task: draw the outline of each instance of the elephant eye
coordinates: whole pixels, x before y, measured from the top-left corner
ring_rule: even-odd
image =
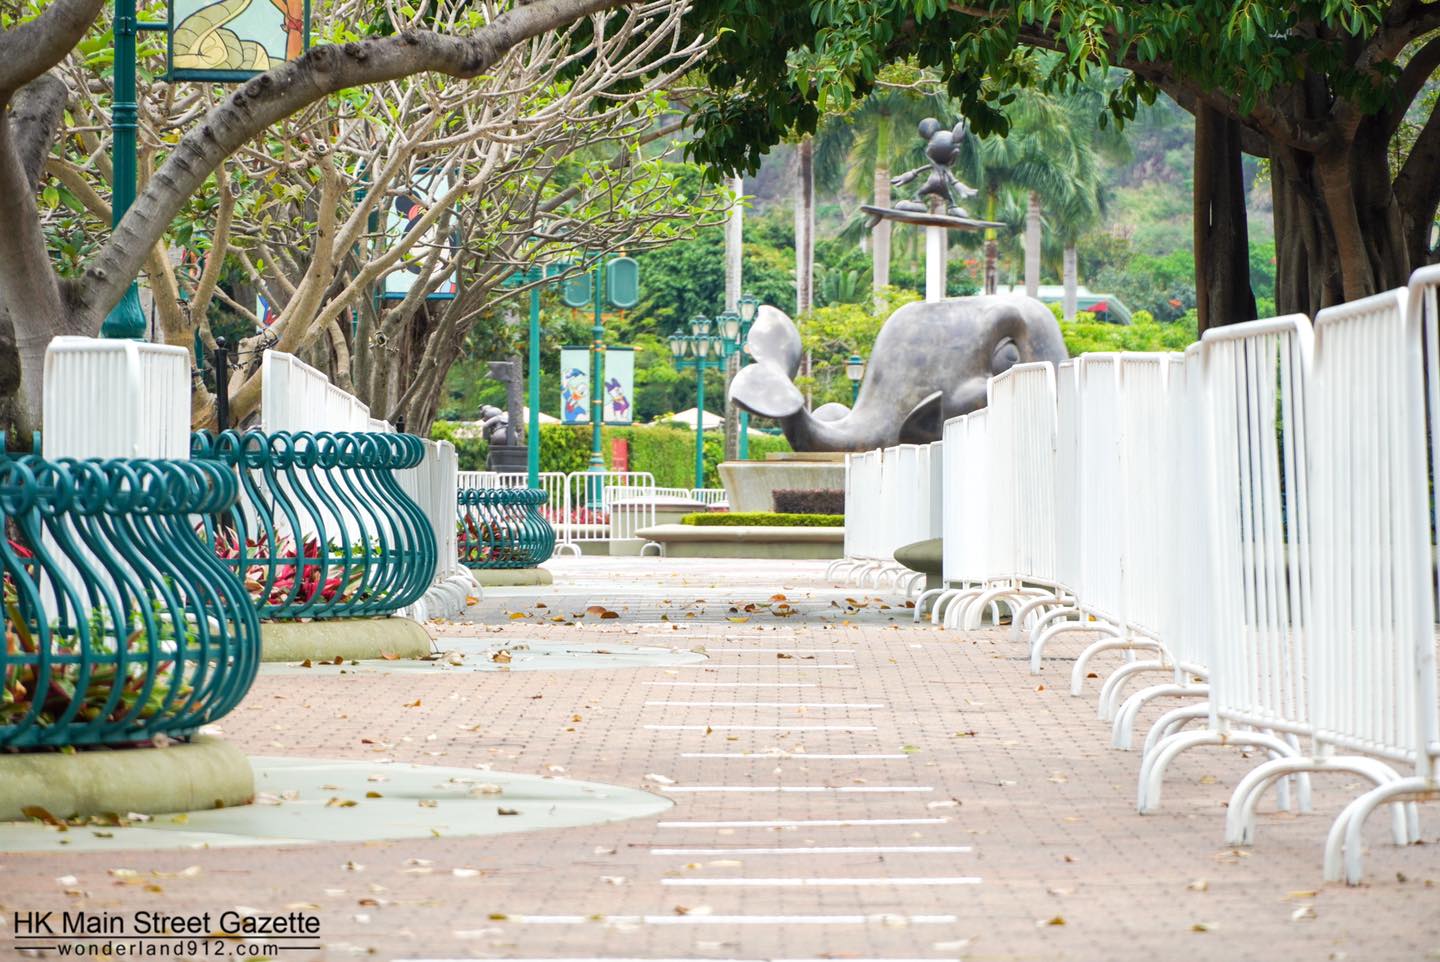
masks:
[[[1018,348],[1013,340],[1007,338],[999,343],[995,348],[992,355],[991,370],[992,375],[1002,373],[1020,361],[1020,354]]]

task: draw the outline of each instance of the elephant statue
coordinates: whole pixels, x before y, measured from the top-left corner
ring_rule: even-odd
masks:
[[[1052,310],[1038,300],[1022,295],[982,295],[906,304],[889,316],[876,339],[854,409],[834,402],[811,411],[805,410],[803,393],[793,383],[803,352],[798,331],[787,314],[767,304],[760,308],[745,349],[756,362],[740,370],[728,391],[732,402],[753,414],[777,419],[794,451],[859,452],[901,443],[926,443],[940,439],[944,421],[986,405],[988,378],[1024,361],[1062,362],[1069,356]]]

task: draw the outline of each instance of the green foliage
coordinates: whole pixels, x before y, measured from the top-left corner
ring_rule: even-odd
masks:
[[[697,100],[691,115],[699,135],[690,152],[704,162],[756,170],[765,151],[794,131],[814,132],[824,111],[847,108],[872,92],[881,73],[895,63],[931,70],[982,134],[1002,133],[1010,126],[1004,110],[1019,88],[1035,85],[1062,90],[1086,80],[1101,66],[1137,62],[1148,69],[1128,76],[1102,101],[1111,117],[1120,122],[1134,119],[1141,103],[1152,102],[1158,91],[1145,77],[1160,73],[1192,89],[1224,90],[1242,114],[1276,106],[1269,94],[1307,74],[1325,74],[1332,89],[1368,113],[1387,104],[1400,74],[1396,65],[1348,56],[1357,41],[1374,35],[1392,4],[1378,0],[1330,0],[1302,3],[1208,0],[1185,3],[1123,3],[1071,0],[1013,2],[985,0],[963,6],[932,0],[822,0],[784,4],[744,0],[698,0],[692,20],[695,29],[717,36],[717,45],[705,66],[708,95]],[[1060,56],[1042,62],[1035,47],[1053,48]]]
[[[1090,312],[1079,312],[1074,321],[1059,323],[1067,348],[1072,357],[1091,352],[1136,351],[1181,351],[1197,339],[1197,315],[1192,309],[1178,320],[1170,323],[1160,323],[1145,311],[1138,311],[1133,315],[1131,325],[1120,325],[1098,322]]]
[[[729,526],[803,527],[844,527],[844,515],[792,514],[764,512],[740,513],[715,512],[690,514],[682,517],[682,523],[687,525],[712,527]]]
[[[602,452],[608,469],[613,465],[613,440],[622,439],[629,443],[629,470],[652,473],[658,487],[694,487],[694,432],[666,425],[639,425],[631,427],[606,427],[602,429]],[[542,471],[578,472],[586,470],[589,464],[591,436],[590,427],[547,424],[541,426],[541,449],[540,466]],[[723,459],[723,435],[715,430],[705,433],[705,487],[721,487],[716,465]],[[751,459],[761,460],[770,452],[790,451],[789,445],[783,437],[751,436],[749,443]]]
[[[488,442],[481,438],[462,438],[457,436],[454,423],[437,420],[431,424],[431,438],[438,441],[442,440],[451,442],[455,446],[460,470],[465,471],[476,471],[487,470]]]

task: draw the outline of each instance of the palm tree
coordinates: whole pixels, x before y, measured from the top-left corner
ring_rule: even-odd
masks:
[[[1097,176],[1088,140],[1073,121],[1071,112],[1061,100],[1036,89],[1022,88],[1005,111],[1011,127],[1004,136],[985,137],[961,155],[964,173],[982,192],[985,220],[995,220],[1005,191],[1024,191],[1027,203],[1026,250],[1027,289],[1032,278],[1038,286],[1043,206],[1048,203],[1060,204],[1077,187],[1077,180]],[[985,236],[985,293],[995,293],[998,238],[995,229],[987,229]]]
[[[886,88],[871,93],[848,112],[832,115],[824,121],[815,139],[815,169],[817,182],[828,189],[843,186],[857,197],[869,196],[871,204],[882,208],[891,206],[891,178],[896,160],[912,159],[914,166],[924,162],[923,144],[916,135],[920,120],[930,116],[945,116],[949,103],[940,95]],[[883,219],[872,231],[872,290],[878,293],[890,284],[892,222]]]

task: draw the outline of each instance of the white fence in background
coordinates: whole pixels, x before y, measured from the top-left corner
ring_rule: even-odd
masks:
[[[579,556],[584,543],[614,545],[633,541],[637,550],[643,550],[645,541],[637,536],[637,531],[655,525],[656,500],[654,476],[648,472],[586,472],[573,472],[566,476],[560,522],[556,525],[557,539],[556,553],[563,551]]]
[[[190,353],[183,348],[125,340],[112,340],[78,337],[56,337],[47,348],[44,366],[42,453],[45,458],[98,458],[127,457],[185,459],[190,453]]]
[[[1150,726],[1141,758],[1137,802],[1141,812],[1157,808],[1166,767],[1178,754],[1198,746],[1240,745],[1255,750],[1254,768],[1236,787],[1226,808],[1226,843],[1250,843],[1259,799],[1274,785],[1280,806],[1310,808],[1309,777],[1334,772],[1373,784],[1337,814],[1325,843],[1324,876],[1360,881],[1364,821],[1378,806],[1389,805],[1392,836],[1400,844],[1419,839],[1416,801],[1440,797],[1440,717],[1436,673],[1436,486],[1440,471],[1440,266],[1417,271],[1407,288],[1324,310],[1312,324],[1298,315],[1214,328],[1183,354],[1090,354],[1059,365],[1022,365],[991,379],[988,408],[946,422],[942,444],[944,590],[924,594],[938,623],[973,626],[1010,617],[1014,638],[1028,632],[1033,670],[1040,670],[1047,646],[1066,633],[1098,634],[1075,662],[1071,691],[1079,695],[1094,658],[1109,651],[1123,659],[1101,685],[1099,707],[1116,747],[1129,747],[1140,709],[1164,699],[1178,700]],[[831,566],[838,574],[876,570],[905,529],[914,484],[895,448],[848,456],[846,563]],[[1126,684],[1149,672],[1161,677],[1127,696]]]

